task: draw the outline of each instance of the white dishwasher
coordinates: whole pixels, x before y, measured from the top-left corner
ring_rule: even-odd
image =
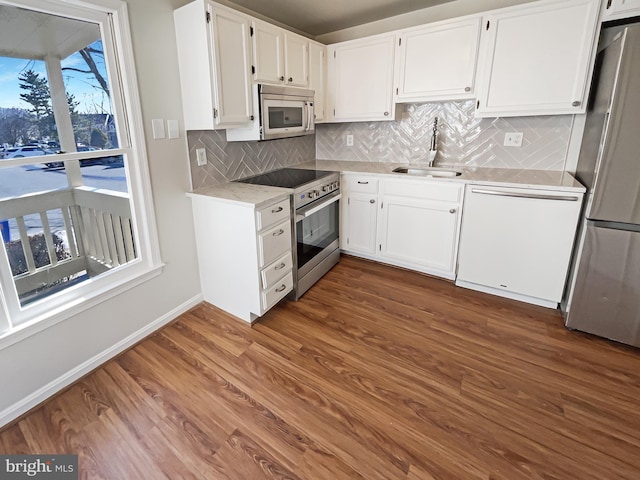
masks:
[[[463,214],[456,285],[552,308],[556,308],[562,297],[573,247],[583,196],[582,192],[522,188],[498,187],[468,184],[466,190]]]

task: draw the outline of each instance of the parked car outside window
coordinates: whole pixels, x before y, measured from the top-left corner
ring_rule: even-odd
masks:
[[[45,149],[38,146],[25,146],[21,147],[8,148],[4,155],[4,159],[18,158],[38,156],[48,155],[54,153],[50,151]]]

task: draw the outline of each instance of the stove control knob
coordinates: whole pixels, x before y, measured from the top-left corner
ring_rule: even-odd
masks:
[[[331,190],[331,185],[326,185],[322,186],[322,192],[327,192]]]

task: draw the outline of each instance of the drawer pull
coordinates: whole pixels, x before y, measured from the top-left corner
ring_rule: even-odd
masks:
[[[275,236],[279,236],[285,233],[286,232],[282,229],[277,230],[279,231],[273,233],[272,235]]]
[[[366,185],[370,183],[367,181],[360,181],[356,182],[359,184]]]
[[[279,206],[281,207],[276,208],[278,209],[274,209],[270,212],[274,213],[278,213],[282,211],[283,211],[283,207]]]
[[[275,267],[274,270],[280,270],[286,267],[286,265],[284,262],[280,264]]]
[[[279,293],[285,290],[287,285],[283,284],[281,286],[275,289],[276,290],[274,291]]]

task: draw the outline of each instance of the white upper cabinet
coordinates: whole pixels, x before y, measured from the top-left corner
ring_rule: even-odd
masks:
[[[605,10],[604,14],[606,20],[610,20],[623,18],[640,15],[640,0],[605,0]]]
[[[483,70],[478,98],[478,116],[510,116],[584,113],[597,29],[600,0],[555,0],[532,3],[498,10],[484,17],[485,36],[480,59]]]
[[[219,129],[243,126],[250,122],[252,113],[249,34],[249,17],[228,8],[203,0],[197,0],[176,10],[174,16],[184,116],[185,129],[190,130]]]
[[[308,38],[288,32],[283,29],[259,20],[252,20],[253,56],[253,78],[255,82],[302,87],[308,87]]]
[[[309,42],[309,89],[314,90],[314,101],[315,121],[323,121],[325,117],[325,102],[326,64],[326,46],[315,42]]]
[[[475,17],[461,20],[442,22],[400,32],[398,41],[396,102],[436,101],[475,98],[475,80],[481,24],[481,17]]]
[[[309,41],[304,37],[287,32],[285,34],[285,81],[286,85],[301,87],[307,87],[309,82],[309,56],[308,52],[309,46]]]
[[[253,66],[254,72],[253,77],[256,82],[265,83],[281,84],[285,82],[284,69],[284,30],[268,23],[257,20],[252,20],[252,28]]]
[[[328,81],[329,119],[336,122],[390,120],[395,119],[393,93],[395,34],[371,37],[330,45],[327,50],[328,54]]]

